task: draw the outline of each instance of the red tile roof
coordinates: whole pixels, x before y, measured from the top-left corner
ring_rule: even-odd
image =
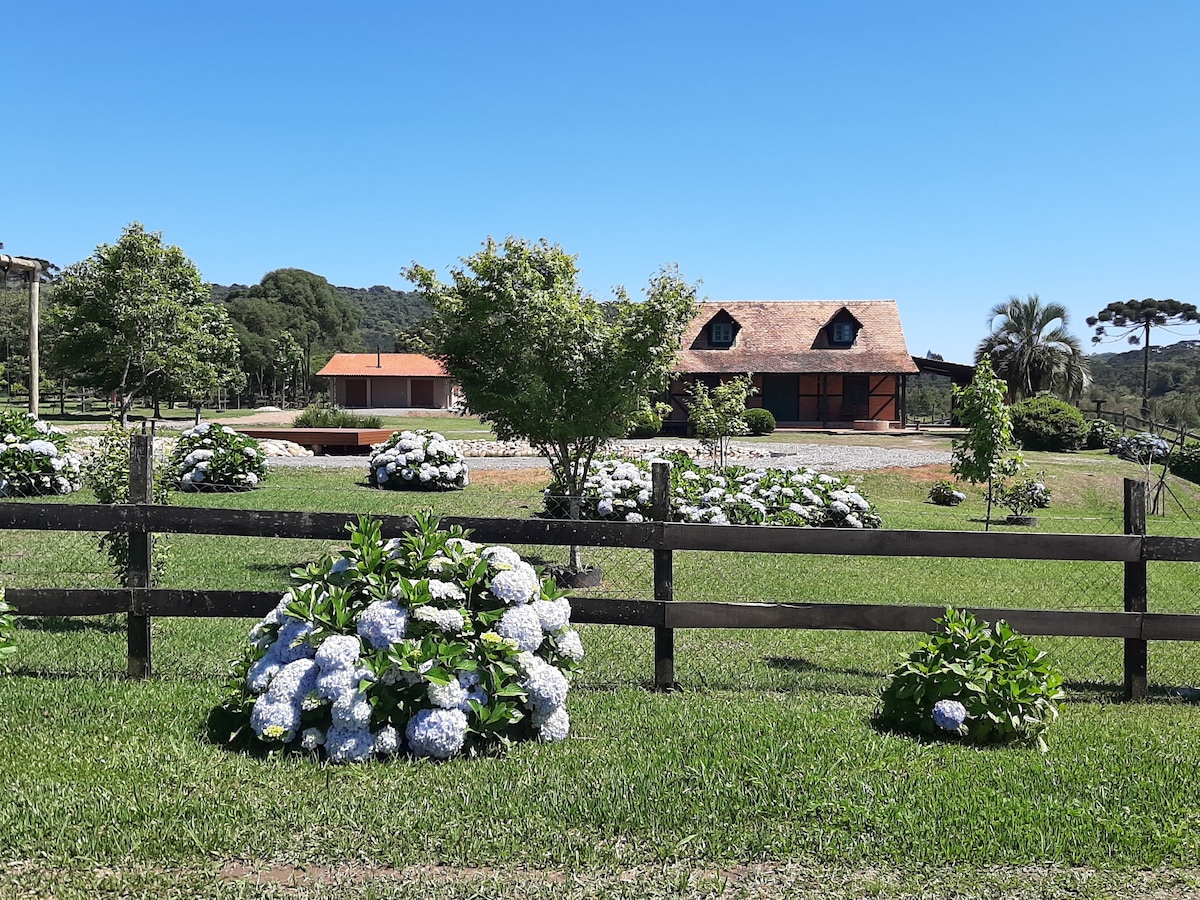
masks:
[[[810,301],[740,301],[703,303],[697,316],[685,331],[675,371],[682,373],[914,373],[918,371],[907,348],[896,303],[892,300],[818,300]],[[824,328],[841,309],[846,309],[862,326],[852,347],[830,346]],[[730,348],[710,348],[706,326],[720,310],[725,310],[740,327]]]
[[[338,353],[316,374],[320,376],[392,376],[449,377],[448,373],[439,361],[420,354],[376,353]]]

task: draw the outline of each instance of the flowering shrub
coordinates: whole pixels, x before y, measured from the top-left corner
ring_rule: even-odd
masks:
[[[955,488],[954,483],[948,480],[939,480],[931,486],[927,499],[933,504],[952,507],[960,504],[966,500],[966,494]]]
[[[1008,484],[1000,485],[996,490],[995,501],[1000,505],[1010,509],[1014,516],[1024,516],[1035,509],[1041,509],[1049,507],[1051,499],[1051,492],[1044,482],[1027,478]]]
[[[1109,449],[1120,436],[1120,430],[1114,424],[1098,418],[1090,423],[1085,439],[1085,447],[1090,450],[1101,449]]]
[[[374,451],[368,464],[368,480],[372,486],[400,490],[460,490],[469,484],[468,467],[458,447],[439,433],[423,429],[393,433],[391,437]]]
[[[1166,440],[1160,436],[1147,432],[1143,432],[1132,435],[1119,437],[1115,439],[1109,448],[1109,453],[1117,455],[1121,458],[1146,465],[1168,461],[1170,453],[1170,448]]]
[[[16,649],[13,642],[13,634],[15,629],[14,614],[14,609],[4,601],[4,589],[0,587],[0,663],[6,657],[14,653]]]
[[[384,542],[378,522],[362,518],[351,530],[350,547],[339,555],[295,573],[299,583],[250,633],[250,650],[234,670],[233,692],[222,708],[230,718],[230,739],[243,738],[269,748],[320,752],[335,763],[403,753],[440,759],[502,747],[517,739],[563,740],[570,729],[566,703],[569,676],[584,653],[578,633],[571,628],[568,599],[509,547],[475,545],[460,527],[441,531],[437,518],[422,514],[413,533]]]
[[[67,449],[67,439],[62,431],[28,413],[5,411],[0,413],[0,497],[11,496],[25,497],[53,494],[64,495],[80,490],[82,486],[81,457]]]
[[[172,455],[171,464],[178,476],[177,486],[184,490],[249,490],[255,488],[267,475],[265,459],[256,439],[240,434],[228,426],[218,426],[211,423],[201,423],[183,432]]]
[[[877,706],[874,718],[881,727],[912,733],[931,735],[941,731],[955,734],[974,744],[1019,739],[1033,742],[1043,751],[1047,749],[1044,734],[1058,715],[1056,702],[1064,696],[1061,676],[1049,665],[1045,653],[1036,651],[1028,640],[1001,620],[993,626],[978,622],[970,612],[948,609],[936,623],[938,627],[890,677]]]
[[[673,521],[719,524],[755,524],[832,527],[876,528],[880,526],[880,518],[854,485],[812,469],[727,467],[719,471],[699,466],[685,454],[668,454],[671,462],[671,517]],[[651,459],[612,458],[593,461],[584,489],[580,510],[583,518],[639,522],[651,518]],[[548,516],[565,517],[568,505],[561,484],[551,484],[545,491],[545,511]]]

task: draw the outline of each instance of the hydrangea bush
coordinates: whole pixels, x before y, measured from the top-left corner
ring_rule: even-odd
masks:
[[[1116,425],[1101,419],[1095,419],[1090,424],[1085,439],[1085,447],[1090,450],[1103,449],[1109,449],[1121,435],[1120,429]]]
[[[59,429],[28,413],[5,411],[0,413],[0,497],[11,496],[21,497],[51,495],[64,495],[81,490],[82,485],[82,461],[79,455],[69,450],[66,435]]]
[[[756,468],[729,466],[719,471],[698,465],[686,454],[668,454],[666,458],[671,462],[671,516],[673,521],[719,524],[753,524],[832,527],[875,528],[881,525],[879,515],[855,486],[838,477],[807,468]],[[582,518],[639,522],[652,518],[652,487],[651,464],[658,457],[640,458],[612,457],[593,461],[580,505]],[[545,490],[545,515],[565,518],[568,507],[562,486],[554,482]]]
[[[242,738],[268,748],[318,752],[335,763],[402,754],[440,759],[498,749],[517,739],[563,740],[570,726],[566,705],[568,678],[584,654],[579,634],[570,627],[570,605],[564,594],[509,547],[474,544],[460,527],[443,530],[432,515],[420,515],[415,530],[401,538],[383,541],[378,520],[361,519],[351,530],[350,546],[339,555],[295,573],[298,583],[250,633],[250,650],[235,668],[230,697],[223,706],[231,740]]]
[[[928,495],[928,501],[936,505],[953,507],[959,505],[967,499],[965,492],[958,490],[953,482],[944,479],[936,482],[931,486]]]
[[[936,622],[937,628],[889,678],[875,711],[876,724],[889,729],[921,735],[954,735],[974,744],[1023,739],[1046,751],[1044,735],[1058,714],[1056,703],[1064,696],[1061,677],[1048,661],[1045,653],[1036,651],[1029,641],[1001,620],[991,626],[977,621],[970,612],[950,609]]]
[[[13,635],[15,630],[14,609],[5,601],[4,590],[0,587],[0,663],[16,651],[13,639]]]
[[[368,480],[372,486],[389,489],[438,491],[462,489],[469,484],[468,466],[458,447],[439,433],[424,429],[394,432],[390,439],[375,449],[368,463]]]
[[[267,477],[265,458],[256,439],[241,434],[227,426],[220,426],[210,423],[201,423],[182,432],[171,458],[171,465],[177,476],[177,486],[183,490],[251,490]]]
[[[1127,460],[1146,465],[1169,461],[1170,449],[1168,442],[1160,436],[1149,432],[1142,432],[1135,434],[1116,438],[1109,447],[1109,452]]]

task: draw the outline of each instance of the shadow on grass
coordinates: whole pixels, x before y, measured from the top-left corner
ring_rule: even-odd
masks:
[[[89,633],[112,634],[125,632],[126,626],[123,613],[109,613],[101,616],[73,617],[50,616],[44,617],[17,617],[15,621],[17,629],[26,631],[63,634],[72,633]]]

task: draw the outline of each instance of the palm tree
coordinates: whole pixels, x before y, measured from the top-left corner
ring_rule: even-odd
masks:
[[[990,355],[996,373],[1007,383],[1010,399],[1016,401],[1046,391],[1052,391],[1070,400],[1079,397],[1090,383],[1089,366],[1078,339],[1067,331],[1068,315],[1066,308],[1058,303],[1045,303],[1035,294],[1023,300],[1015,296],[993,307],[989,314],[990,334],[981,341],[976,350],[976,361]]]

